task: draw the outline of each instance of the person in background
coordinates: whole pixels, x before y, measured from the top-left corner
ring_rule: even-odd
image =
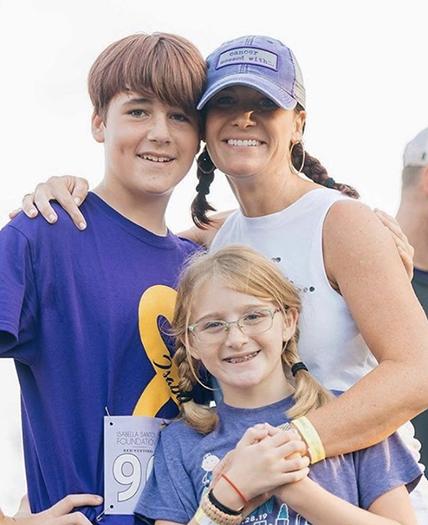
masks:
[[[396,218],[414,249],[414,273],[412,284],[416,294],[426,314],[428,315],[428,127],[419,133],[406,145],[403,156],[401,199]]]
[[[406,145],[403,156],[401,199],[399,208],[396,218],[414,249],[414,273],[412,281],[413,288],[426,314],[428,315],[428,127],[419,133]],[[421,456],[424,464],[428,465],[428,410],[413,419],[417,438],[422,442]]]

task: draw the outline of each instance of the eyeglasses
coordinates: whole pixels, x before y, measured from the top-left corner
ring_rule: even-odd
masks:
[[[272,327],[275,314],[281,310],[277,309],[273,310],[266,308],[263,308],[248,312],[235,321],[227,321],[215,319],[205,319],[188,326],[188,330],[201,342],[208,343],[215,343],[222,342],[225,338],[231,327],[236,324],[240,331],[247,336],[255,336],[267,331]]]

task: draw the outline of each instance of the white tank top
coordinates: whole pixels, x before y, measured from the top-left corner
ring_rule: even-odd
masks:
[[[307,193],[294,203],[282,211],[265,216],[252,218],[244,216],[241,211],[234,212],[225,222],[210,247],[215,250],[230,244],[244,244],[252,247],[277,263],[287,278],[291,280],[300,291],[302,303],[302,313],[299,323],[300,329],[299,354],[314,376],[328,389],[345,391],[374,367],[377,363],[364,341],[357,328],[343,297],[333,289],[328,280],[324,265],[322,244],[323,226],[326,215],[332,205],[336,202],[350,199],[334,190],[319,188]]]
[[[241,244],[252,247],[277,263],[285,275],[299,289],[302,302],[302,312],[299,322],[300,330],[299,355],[319,382],[331,390],[345,391],[376,366],[377,362],[364,341],[342,296],[331,287],[326,274],[322,248],[323,226],[328,211],[335,202],[351,200],[339,192],[325,188],[311,190],[284,210],[262,217],[245,217],[240,210],[229,216],[213,240],[210,250],[216,250],[231,244]],[[428,523],[428,481],[423,477],[411,496],[420,523]],[[420,443],[414,439],[414,427],[409,421],[399,429],[399,433],[415,457],[417,462],[420,458]]]

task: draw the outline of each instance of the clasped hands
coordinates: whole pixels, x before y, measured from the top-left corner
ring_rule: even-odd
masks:
[[[291,430],[285,431],[264,423],[249,428],[244,434],[234,449],[227,454],[214,470],[211,487],[217,499],[230,508],[237,509],[244,507],[242,512],[245,517],[273,495],[282,501],[285,501],[291,486],[306,478],[309,472],[309,465],[310,461],[307,455],[307,446],[298,433]],[[247,502],[243,501],[238,492],[232,488],[229,482],[222,477],[224,473],[246,498]]]

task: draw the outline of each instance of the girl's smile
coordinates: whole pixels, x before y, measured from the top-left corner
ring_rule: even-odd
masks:
[[[211,338],[202,333],[198,338],[198,331],[190,331],[190,353],[195,359],[200,360],[207,370],[217,379],[223,392],[225,401],[233,407],[260,406],[278,401],[291,393],[293,389],[288,383],[283,370],[282,355],[284,344],[294,334],[297,315],[288,311],[286,319],[273,303],[235,290],[226,285],[220,278],[215,277],[203,285],[195,295],[192,308],[191,323],[204,331],[210,331]],[[266,331],[260,332],[251,330],[251,324],[258,315],[264,315],[267,311],[271,312]],[[221,324],[225,321],[226,327]]]

